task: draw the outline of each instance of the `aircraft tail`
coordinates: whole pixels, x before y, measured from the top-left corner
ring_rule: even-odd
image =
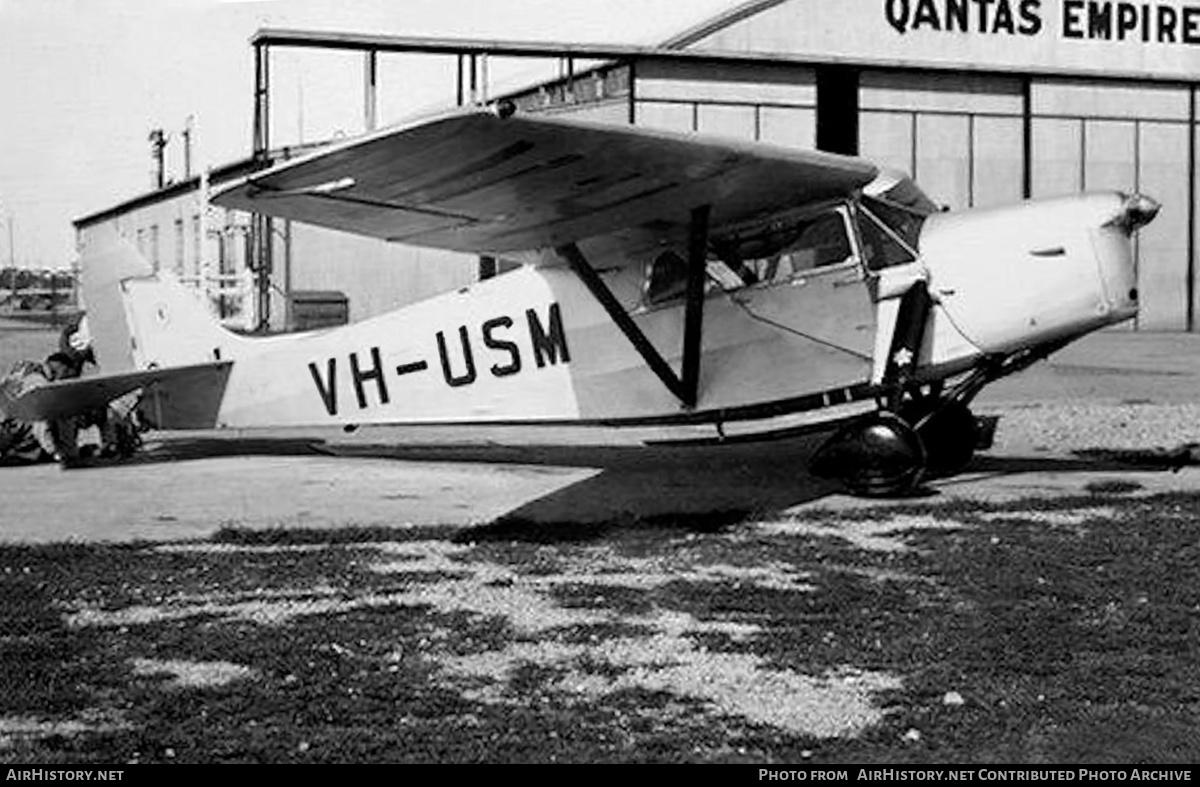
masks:
[[[238,347],[247,341],[222,327],[196,295],[167,272],[155,272],[147,260],[113,229],[104,228],[91,238],[82,251],[82,297],[94,352],[102,373],[111,374],[140,370],[194,365],[232,359]]]

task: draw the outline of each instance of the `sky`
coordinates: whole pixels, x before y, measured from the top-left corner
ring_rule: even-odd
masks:
[[[248,39],[261,27],[440,37],[638,44],[655,44],[743,0],[0,0],[0,267],[14,261],[20,267],[68,268],[75,249],[72,221],[152,190],[149,130],[161,127],[169,136],[165,165],[169,179],[184,178],[182,131],[190,121],[193,131],[192,173],[247,157],[251,146],[253,51]],[[276,49],[272,56],[272,126],[275,145],[362,132],[361,55]],[[454,102],[451,60],[387,54],[379,64],[381,123]],[[498,89],[552,75],[552,63],[497,63],[490,72]]]

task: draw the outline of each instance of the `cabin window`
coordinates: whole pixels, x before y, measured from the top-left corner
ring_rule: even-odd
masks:
[[[681,253],[669,249],[659,253],[646,267],[646,272],[643,284],[643,306],[650,307],[681,300],[686,297],[688,263]],[[710,254],[706,260],[705,294],[715,289],[732,290],[745,285],[740,277],[719,259],[715,258]]]
[[[821,211],[779,216],[711,238],[706,267],[706,291],[716,288],[729,291],[756,284],[782,283],[815,270],[854,262],[856,258],[852,244],[846,208],[834,205]],[[653,306],[681,299],[685,296],[687,283],[687,261],[675,250],[664,250],[647,265],[643,289],[645,306]]]
[[[718,258],[746,284],[782,282],[816,269],[843,264],[854,259],[845,213],[841,208],[830,208],[815,214],[809,213],[798,218],[794,216],[778,217],[767,222],[714,239],[712,244]]]
[[[682,297],[686,294],[687,278],[687,264],[681,255],[672,250],[666,250],[657,255],[649,264],[645,284],[645,300],[648,305],[655,305]]]
[[[795,239],[779,252],[750,266],[758,275],[760,281],[783,281],[813,269],[840,264],[852,259],[853,254],[843,215],[840,211],[828,211],[794,227]]]

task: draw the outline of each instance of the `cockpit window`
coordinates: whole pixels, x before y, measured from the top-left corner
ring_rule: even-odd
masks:
[[[771,275],[763,278],[776,280],[782,277],[789,278],[794,275],[815,268],[842,263],[853,255],[844,220],[840,212],[831,211],[819,215],[797,228],[797,238],[767,265],[774,268]]]

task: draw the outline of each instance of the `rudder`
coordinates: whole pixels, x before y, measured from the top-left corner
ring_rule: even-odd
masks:
[[[153,368],[165,368],[232,359],[238,346],[247,341],[223,328],[195,295],[168,272],[155,272],[147,260],[112,228],[104,228],[84,247],[82,259],[82,297],[95,354],[102,371],[107,374]]]

